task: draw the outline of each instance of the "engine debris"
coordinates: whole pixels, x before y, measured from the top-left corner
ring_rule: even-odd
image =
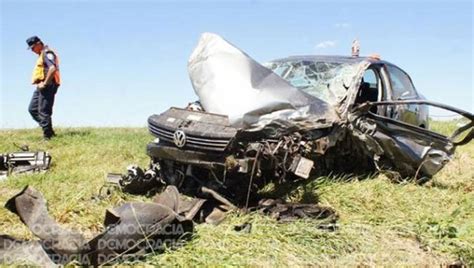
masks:
[[[0,154],[0,180],[3,179],[12,174],[28,173],[39,172],[43,172],[50,168],[51,161],[51,157],[49,153],[42,151],[32,152],[28,151],[28,147],[25,147],[26,151]]]

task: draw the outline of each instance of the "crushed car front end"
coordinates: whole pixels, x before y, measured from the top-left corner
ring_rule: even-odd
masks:
[[[162,114],[150,116],[148,120],[149,130],[157,139],[147,145],[147,151],[164,184],[178,186],[185,192],[194,192],[203,185],[217,191],[238,202],[250,191],[256,190],[262,185],[272,181],[278,182],[308,178],[314,166],[315,157],[326,150],[328,133],[332,132],[332,126],[305,132],[291,132],[279,137],[269,137],[263,132],[255,132],[249,133],[238,128],[231,126],[227,117],[222,115],[176,108],[171,108]]]

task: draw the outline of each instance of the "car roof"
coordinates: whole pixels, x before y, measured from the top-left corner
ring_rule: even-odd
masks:
[[[280,62],[295,61],[317,61],[326,62],[349,63],[356,63],[360,62],[365,61],[372,63],[379,63],[395,65],[388,62],[371,57],[364,57],[366,56],[358,57],[345,56],[331,55],[297,55],[295,56],[289,56],[289,57],[272,60],[270,62],[276,63]]]

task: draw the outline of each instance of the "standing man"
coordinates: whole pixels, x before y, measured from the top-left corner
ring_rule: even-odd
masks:
[[[57,53],[46,46],[36,35],[27,39],[26,41],[30,49],[39,56],[34,67],[32,77],[32,84],[36,86],[36,89],[33,94],[29,107],[29,112],[35,121],[42,127],[45,140],[50,140],[55,134],[53,129],[51,115],[52,117],[54,101],[60,82],[59,61]]]

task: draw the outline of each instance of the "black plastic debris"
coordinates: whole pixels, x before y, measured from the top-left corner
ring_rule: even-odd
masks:
[[[279,221],[284,222],[293,221],[297,219],[316,219],[320,220],[324,219],[330,222],[334,222],[338,219],[338,215],[335,210],[329,207],[322,206],[318,204],[310,204],[288,203],[282,200],[278,199],[263,199],[259,201],[258,211],[264,214],[269,215]]]
[[[45,200],[41,193],[29,186],[6,202],[6,208],[19,216],[22,221],[39,240],[31,241],[22,241],[6,235],[0,236],[0,263],[7,264],[29,264],[43,266],[63,265],[73,262],[80,265],[92,266],[111,264],[124,259],[140,258],[149,252],[160,252],[166,247],[180,246],[192,234],[194,229],[192,221],[186,218],[192,216],[185,213],[193,210],[194,206],[185,206],[190,209],[178,211],[184,206],[180,204],[179,194],[175,188],[171,186],[157,200],[162,203],[148,202],[132,202],[106,211],[106,215],[104,225],[105,231],[97,235],[91,241],[86,241],[81,233],[61,227],[48,213]]]
[[[234,231],[238,232],[247,233],[251,233],[252,227],[252,223],[246,222],[244,223],[239,225],[235,225],[234,227]]]

